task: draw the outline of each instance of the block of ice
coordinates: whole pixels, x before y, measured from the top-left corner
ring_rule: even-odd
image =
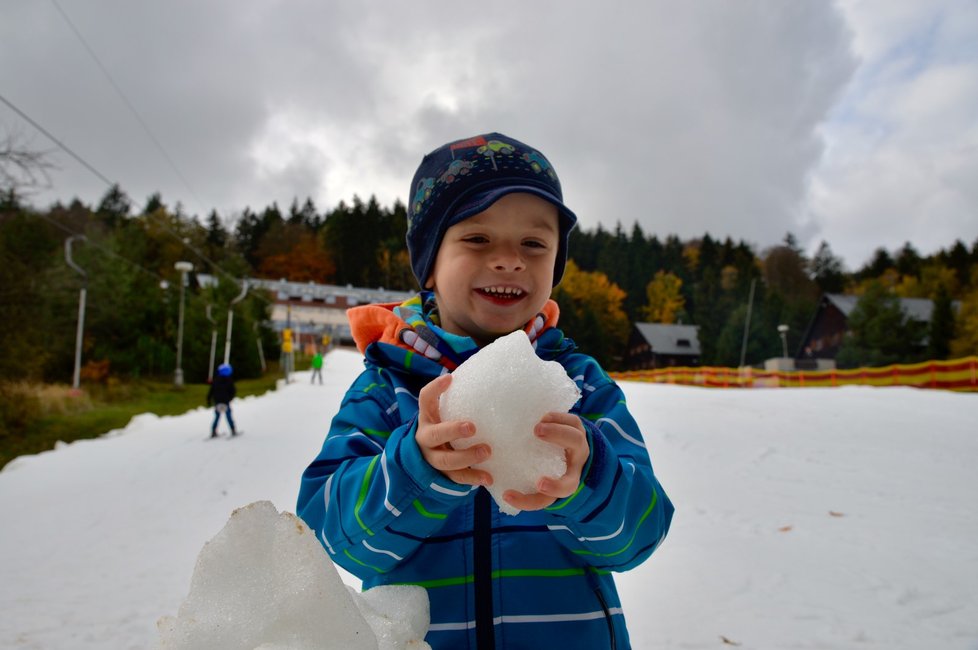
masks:
[[[359,594],[353,593],[354,597],[361,612],[377,636],[380,650],[430,650],[430,646],[423,641],[430,624],[430,613],[428,596],[425,588],[409,585],[392,585],[375,587]]]
[[[315,650],[421,650],[429,647],[423,640],[429,624],[428,595],[422,587],[378,587],[360,596],[342,582],[338,572],[308,526],[290,512],[278,513],[270,502],[257,502],[234,511],[224,528],[204,546],[199,555],[188,594],[176,617],[162,617],[158,623],[161,650],[210,650],[214,648]]]
[[[465,448],[478,443],[488,443],[493,451],[489,460],[474,466],[493,475],[493,485],[488,489],[502,512],[514,515],[520,511],[504,501],[501,495],[510,488],[527,494],[536,492],[536,481],[543,476],[562,476],[566,470],[566,459],[562,448],[539,439],[533,434],[534,427],[547,412],[567,412],[580,397],[579,389],[559,363],[540,359],[536,354],[525,332],[516,331],[495,341],[477,352],[454,371],[450,388],[440,397],[440,413],[443,421],[464,419],[474,422],[476,433],[473,437],[455,442],[455,448]]]

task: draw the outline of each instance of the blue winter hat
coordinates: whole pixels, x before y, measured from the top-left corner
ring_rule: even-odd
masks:
[[[443,236],[448,228],[486,209],[504,195],[517,192],[531,193],[557,206],[559,218],[559,246],[554,271],[554,287],[560,282],[566,262],[568,237],[577,220],[573,212],[563,204],[561,185],[553,167],[541,152],[513,138],[494,132],[448,143],[436,149],[424,157],[412,181],[408,214],[407,245],[414,274],[420,286],[424,286],[431,273]]]
[[[226,363],[219,365],[217,370],[218,374],[223,377],[228,377],[232,375],[233,370],[231,365]]]

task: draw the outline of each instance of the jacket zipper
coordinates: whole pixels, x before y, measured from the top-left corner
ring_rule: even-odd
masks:
[[[475,497],[474,514],[474,580],[476,619],[476,646],[478,650],[495,650],[494,628],[492,571],[492,501],[488,492],[483,488],[479,488]]]

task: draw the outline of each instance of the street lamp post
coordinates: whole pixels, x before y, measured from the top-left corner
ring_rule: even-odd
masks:
[[[213,379],[217,336],[216,322],[211,313],[212,308],[212,304],[206,304],[206,316],[212,327],[208,375],[207,380],[210,385]]]
[[[179,261],[174,264],[174,268],[181,273],[178,330],[177,357],[174,378],[174,385],[178,387],[182,387],[184,383],[183,377],[182,360],[182,345],[184,322],[184,301],[185,287],[187,283],[187,273],[193,270],[194,267],[192,263],[185,261]]]
[[[83,338],[87,288],[87,273],[82,269],[73,261],[71,252],[73,240],[86,240],[85,235],[72,235],[65,240],[65,258],[68,265],[82,276],[83,282],[79,295],[79,306],[76,333],[76,340],[73,379],[73,390],[78,391],[80,384],[80,367]]]
[[[230,363],[230,359],[231,339],[233,323],[233,309],[234,305],[244,299],[247,293],[249,288],[247,280],[242,280],[242,288],[241,293],[230,302],[228,312],[226,337],[224,355],[224,364]]]
[[[777,328],[782,342],[783,354],[783,358],[788,358],[787,347],[786,335],[789,329],[789,326],[785,324],[780,324]]]

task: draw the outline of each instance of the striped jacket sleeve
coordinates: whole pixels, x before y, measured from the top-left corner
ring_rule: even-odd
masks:
[[[387,572],[411,554],[426,536],[441,527],[449,512],[471,497],[472,488],[453,483],[426,463],[414,438],[415,418],[412,412],[409,421],[403,422],[394,390],[376,370],[366,370],[347,393],[318,455],[302,476],[296,512],[315,531],[333,561],[364,580]]]
[[[550,516],[548,526],[559,542],[583,561],[598,569],[624,571],[633,568],[648,558],[664,539],[670,525],[674,508],[654,474],[649,454],[638,426],[628,409],[622,390],[590,359],[581,371],[571,372],[582,388],[579,414],[585,425],[591,452],[577,491],[569,497],[558,501],[547,509]]]

